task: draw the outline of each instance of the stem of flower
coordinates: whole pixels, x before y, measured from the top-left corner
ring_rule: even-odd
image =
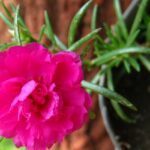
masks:
[[[135,111],[137,111],[137,108],[128,100],[119,94],[113,91],[108,89],[101,86],[96,85],[89,82],[83,80],[81,84],[82,84],[82,87],[89,89],[91,89],[93,91],[106,97],[109,99],[115,100],[117,102]]]

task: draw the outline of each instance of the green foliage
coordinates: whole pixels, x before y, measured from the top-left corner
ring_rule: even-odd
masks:
[[[123,58],[121,59],[123,60],[125,60],[123,59],[127,57],[123,57],[127,54],[129,55],[129,57],[137,56],[137,54],[150,54],[150,48],[142,47],[128,47],[130,48],[126,48],[118,49],[114,50],[107,53],[105,53],[101,56],[96,58],[91,61],[92,65],[100,66],[114,60],[117,61],[117,59]]]
[[[96,118],[96,114],[92,111],[90,111],[89,114],[91,120],[94,120]]]
[[[80,46],[90,40],[91,40],[96,37],[97,33],[101,30],[100,29],[96,29],[90,33],[76,42],[73,44],[71,44],[73,45],[68,48],[70,49],[68,50],[73,51],[77,49],[81,47]]]
[[[103,87],[99,86],[96,85],[86,81],[82,81],[82,86],[86,88],[88,88],[100,94],[101,94],[109,99],[111,99],[117,102],[118,103],[119,103],[127,107],[132,110],[137,111],[137,108],[128,100],[124,97],[117,93],[112,91],[112,90],[107,89]]]
[[[81,23],[81,21],[87,10],[92,3],[92,0],[88,0],[90,1],[87,1],[87,3],[85,3],[75,15],[74,18],[73,18],[69,28],[68,39],[68,43],[69,47],[74,43],[76,34],[80,23]]]
[[[97,22],[98,8],[99,8],[98,5],[95,5],[93,9],[92,17],[91,24],[91,29],[94,30],[97,28]]]
[[[127,27],[126,27],[124,19],[122,14],[119,0],[114,0],[114,3],[117,17],[118,21],[116,25],[116,29],[117,28],[119,32],[118,33],[126,40],[128,38],[128,34]]]
[[[120,105],[120,104],[113,100],[111,100],[112,107],[113,107],[116,112],[117,115],[123,120],[128,123],[135,123],[135,119],[131,118],[125,113]],[[107,86],[109,89],[114,91],[115,89],[114,90],[113,80],[112,73],[110,69],[107,71],[107,76],[106,74],[107,78]]]
[[[22,45],[21,37],[20,36],[19,26],[18,19],[19,21],[18,17],[19,19],[18,13],[19,15],[19,6],[18,6],[15,13],[14,24],[14,37],[18,44],[21,45]]]
[[[100,70],[95,76],[92,81],[93,84],[98,84],[99,80],[100,79],[104,76],[106,76],[107,87],[111,90],[115,90],[113,79],[111,73],[113,68],[121,65],[127,73],[131,73],[133,68],[134,69],[138,72],[142,71],[141,70],[141,65],[142,63],[149,72],[150,70],[150,62],[147,56],[150,54],[150,15],[147,13],[146,8],[148,4],[148,0],[141,0],[136,14],[133,18],[133,24],[132,22],[130,29],[126,24],[126,22],[122,13],[120,4],[120,0],[114,0],[114,5],[116,13],[117,19],[117,21],[115,25],[111,26],[105,23],[104,26],[104,30],[106,34],[106,39],[108,40],[103,39],[100,35],[97,35],[94,45],[95,53],[94,51],[95,57],[91,62],[91,66],[100,68]],[[112,106],[120,118],[126,122],[131,123],[135,121],[135,120],[126,114],[123,110],[119,103],[110,98]],[[93,22],[93,19],[96,23],[95,15],[97,7],[95,6],[93,10],[92,26],[95,26]],[[142,39],[142,44],[138,41]],[[104,67],[101,66],[106,66]]]
[[[15,148],[17,147],[13,144],[12,140],[8,139],[3,139],[0,143],[0,150],[25,150],[25,148]]]
[[[12,3],[11,6],[11,11],[7,9],[7,8],[2,0],[0,2],[5,11],[5,14],[1,13],[0,14],[0,18],[5,22],[9,29],[9,31],[12,37],[12,39],[10,43],[5,43],[0,45],[0,50],[3,50],[11,46],[16,45],[20,45],[31,42],[35,41],[35,40],[32,36],[29,30],[25,24],[22,18],[19,13],[19,6],[15,7]],[[12,16],[12,11],[15,14],[13,15]]]
[[[129,37],[133,35],[131,34],[134,34],[138,29],[142,20],[144,17],[143,15],[145,10],[146,10],[146,6],[147,6],[149,0],[142,0],[140,4],[136,15],[132,26],[131,29],[129,36]]]
[[[51,25],[47,11],[45,11],[45,15],[44,13],[45,17],[46,31],[45,32],[47,36],[51,41],[54,46],[56,46],[56,43],[54,33]]]

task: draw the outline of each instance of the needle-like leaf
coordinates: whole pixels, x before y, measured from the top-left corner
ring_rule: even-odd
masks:
[[[81,45],[92,39],[96,37],[97,33],[101,30],[99,29],[97,29],[88,34],[84,37],[80,39],[80,40],[76,42],[70,47],[69,46],[69,51],[73,51],[78,49]]]
[[[21,40],[19,28],[18,19],[19,10],[19,6],[18,5],[15,13],[14,24],[14,35],[16,42],[20,45],[22,45],[22,41]]]
[[[55,36],[51,25],[47,11],[46,10],[44,14],[45,16],[45,20],[46,28],[45,33],[51,41],[54,46],[56,46]]]
[[[95,65],[101,65],[106,63],[114,59],[118,56],[126,54],[141,54],[139,53],[144,54],[150,54],[150,48],[140,47],[131,47],[129,48],[124,48],[116,50],[113,51],[105,54],[100,57],[97,58],[92,61],[92,64]]]
[[[69,28],[68,39],[68,43],[69,47],[73,44],[75,40],[75,36],[77,32],[77,30],[81,21],[87,10],[92,3],[92,0],[88,0],[90,1],[86,1],[88,2],[84,4],[76,14],[73,19],[72,18],[71,24]]]
[[[112,99],[121,104],[131,109],[136,111],[137,109],[131,102],[119,94],[113,91],[103,87],[99,86],[96,85],[86,81],[82,81],[82,86],[85,88],[90,89],[97,93],[102,95],[108,98],[108,99]]]

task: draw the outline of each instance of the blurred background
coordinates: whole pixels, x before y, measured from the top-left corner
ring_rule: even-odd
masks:
[[[67,42],[68,27],[72,18],[77,11],[87,0],[4,0],[4,2],[8,7],[10,3],[19,4],[21,8],[21,13],[27,25],[32,33],[34,37],[37,37],[40,29],[44,21],[44,12],[45,8],[48,11],[52,24],[55,33],[59,36],[61,40],[65,43]],[[51,150],[114,150],[113,146],[106,132],[100,112],[98,105],[98,100],[96,95],[92,95],[93,99],[93,107],[92,109],[96,115],[95,119],[89,120],[87,124],[77,131],[65,138],[61,144],[57,144],[52,147]],[[113,0],[95,0],[95,3],[99,4],[98,27],[102,27],[102,23],[106,22],[109,24],[114,24],[116,19],[113,4]],[[79,38],[84,35],[90,32],[90,25],[92,9],[91,7],[86,14],[80,26],[80,29],[77,36]],[[7,26],[0,19],[0,43],[8,42],[10,38]],[[131,0],[121,0],[121,4],[123,11],[127,8]],[[90,79],[94,72],[85,73],[86,79]],[[103,31],[101,31],[101,36],[106,37],[103,35]],[[2,7],[0,7],[0,11],[3,12]],[[1,149],[4,150],[6,149]]]

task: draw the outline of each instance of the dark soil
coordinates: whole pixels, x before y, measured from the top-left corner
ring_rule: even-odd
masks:
[[[116,72],[114,75],[115,79],[118,79],[118,83],[116,80],[116,87],[117,91],[129,99],[135,104],[139,111],[135,113],[127,111],[126,112],[137,120],[135,124],[128,124],[124,122],[119,119],[111,108],[110,107],[109,113],[112,124],[112,127],[115,132],[118,139],[122,146],[123,150],[150,150],[150,74],[146,70],[142,68],[142,72],[140,73],[133,71],[131,75],[124,75],[120,77],[118,76],[119,72]]]

